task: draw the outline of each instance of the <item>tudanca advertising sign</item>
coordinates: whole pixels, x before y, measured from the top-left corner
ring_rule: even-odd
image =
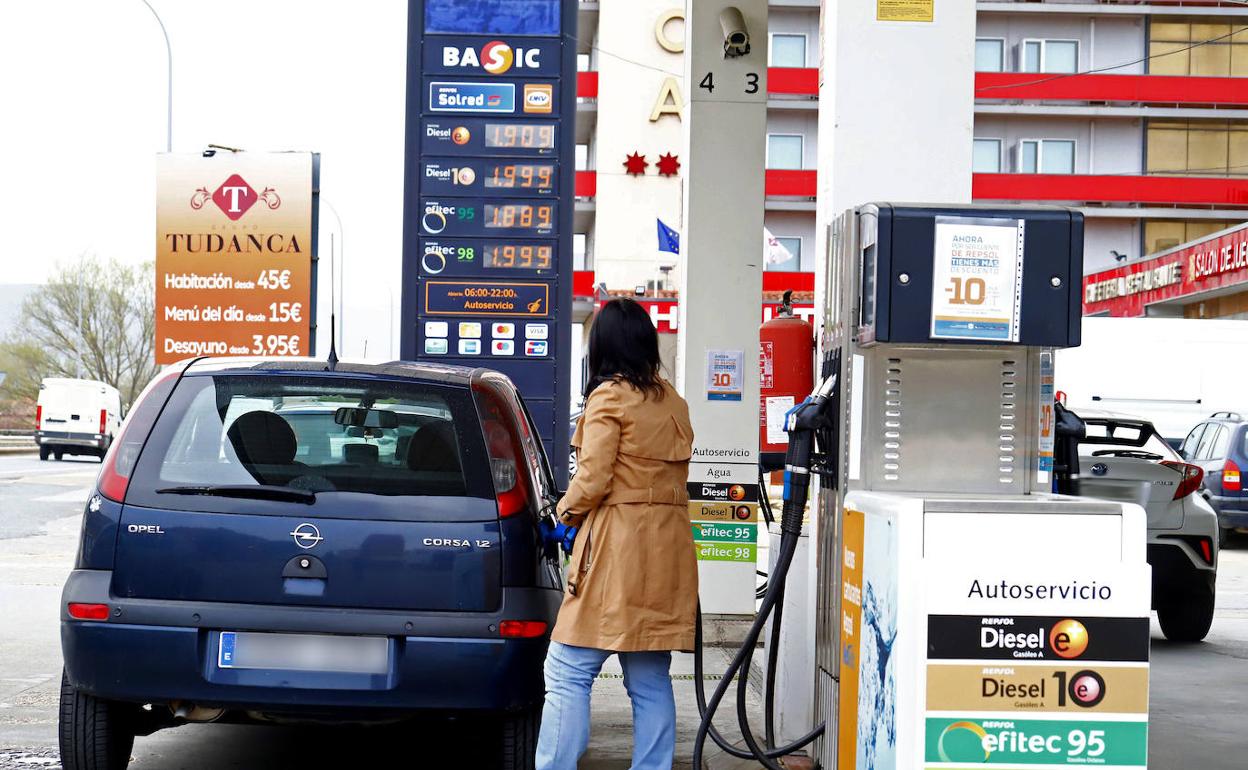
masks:
[[[1084,276],[1084,315],[1106,314],[1116,317],[1144,316],[1148,306],[1163,302],[1180,301],[1187,297],[1248,283],[1248,224],[1213,235],[1205,240],[1180,246],[1139,262]]]
[[[313,353],[315,179],[320,158],[310,153],[220,153],[214,156],[161,154],[157,160],[157,221],[155,309],[156,361],[161,365],[200,355],[308,356]]]

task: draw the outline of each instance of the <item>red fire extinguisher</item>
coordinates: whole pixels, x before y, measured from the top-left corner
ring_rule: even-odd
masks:
[[[808,396],[814,388],[814,330],[810,323],[793,315],[791,298],[792,292],[786,291],[777,315],[761,325],[760,332],[760,460],[765,468],[771,470],[782,468],[784,455],[788,445],[788,435],[783,431],[785,413]]]

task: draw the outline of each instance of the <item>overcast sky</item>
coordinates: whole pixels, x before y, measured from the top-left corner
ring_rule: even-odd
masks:
[[[407,0],[199,0],[149,0],[163,19],[173,47],[173,151],[195,152],[212,143],[252,150],[305,150],[322,152],[322,196],[342,216],[346,355],[362,356],[367,338],[369,358],[389,355],[392,296],[396,325],[401,263],[402,175]],[[166,145],[166,48],[155,18],[141,0],[2,0],[0,8],[0,283],[37,283],[46,280],[54,264],[85,252],[137,263],[155,258],[154,158]],[[321,256],[328,256],[329,233],[337,229],[331,212],[322,207]],[[324,325],[329,302],[323,294],[320,308]]]

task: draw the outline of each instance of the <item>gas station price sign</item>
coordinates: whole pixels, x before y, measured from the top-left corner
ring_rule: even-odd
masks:
[[[570,381],[573,183],[575,146],[575,42],[564,35],[575,30],[578,0],[409,0],[409,25],[402,357],[489,367],[505,372],[518,386],[552,457],[566,456]],[[567,471],[558,463],[555,471],[561,478]]]

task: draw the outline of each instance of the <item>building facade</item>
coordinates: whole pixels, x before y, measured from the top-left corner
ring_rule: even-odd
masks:
[[[975,85],[972,185],[974,201],[1072,205],[1086,214],[1085,264],[1089,272],[1110,268],[1238,224],[1248,218],[1248,7],[1235,2],[1097,2],[1089,0],[1050,0],[1046,2],[978,2],[974,53]],[[584,0],[577,35],[580,52],[577,244],[578,295],[591,296],[600,285],[612,293],[671,298],[680,292],[673,280],[677,255],[657,250],[656,220],[681,230],[681,106],[688,86],[681,76],[684,4],[670,0]],[[760,257],[765,263],[765,292],[790,288],[808,292],[816,258],[815,212],[820,40],[819,0],[772,0],[769,21],[766,227],[785,249],[765,249],[760,233]]]

